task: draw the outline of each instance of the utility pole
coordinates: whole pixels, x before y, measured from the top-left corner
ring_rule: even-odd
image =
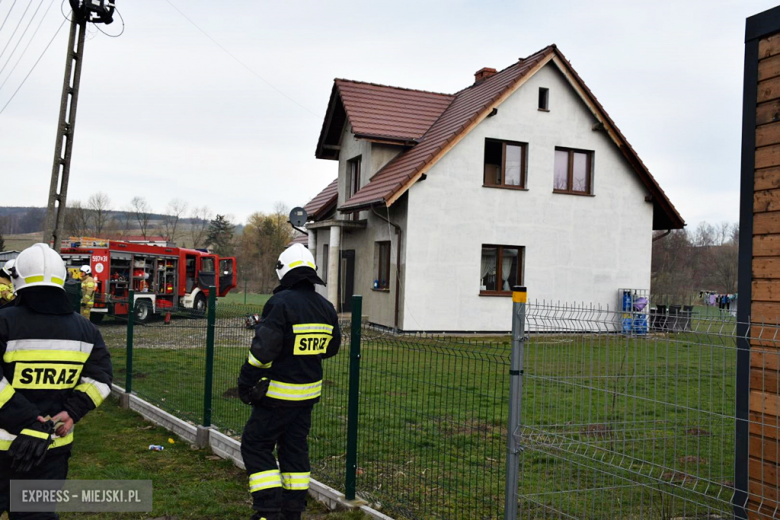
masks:
[[[58,126],[48,203],[43,235],[43,243],[50,243],[55,250],[60,251],[65,212],[77,108],[87,23],[98,23],[111,24],[115,7],[114,0],[69,0],[72,10],[72,15]]]

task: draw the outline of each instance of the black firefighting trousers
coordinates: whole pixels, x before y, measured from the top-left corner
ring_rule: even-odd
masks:
[[[27,473],[20,473],[13,471],[10,467],[10,459],[5,452],[0,452],[0,515],[10,509],[10,480],[66,480],[68,471],[68,460],[70,456],[71,450],[66,448],[59,453],[56,449],[49,452],[42,463]],[[9,512],[9,520],[58,520],[60,516],[54,513],[30,512],[26,513],[20,512]]]
[[[313,405],[297,407],[272,407],[255,406],[242,435],[241,451],[249,478],[249,486],[253,499],[253,509],[261,513],[286,512],[303,512],[306,507],[306,498],[310,477],[310,468],[307,437],[310,430]],[[279,460],[278,466],[273,454],[276,446]]]

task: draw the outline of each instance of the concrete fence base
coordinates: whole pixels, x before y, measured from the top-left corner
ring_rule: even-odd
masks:
[[[209,447],[214,454],[225,459],[232,460],[240,469],[245,469],[240,450],[240,442],[214,429],[190,424],[155,406],[134,395],[125,393],[123,388],[113,384],[112,394],[119,398],[121,407],[135,411],[149,421],[174,433],[191,444],[201,448]],[[393,520],[392,518],[368,506],[365,502],[360,500],[348,501],[342,493],[312,478],[310,482],[309,494],[316,500],[332,510],[359,509],[368,516],[380,520]]]

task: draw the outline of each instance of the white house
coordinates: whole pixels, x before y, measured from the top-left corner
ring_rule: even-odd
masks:
[[[527,286],[530,300],[591,303],[616,308],[619,288],[650,288],[652,230],[680,229],[686,224],[610,117],[554,44],[500,71],[484,68],[476,73],[474,83],[454,94],[442,94],[336,79],[316,150],[316,157],[338,161],[338,177],[307,205],[309,244],[328,286],[323,290],[340,311],[349,311],[351,294],[363,295],[363,313],[373,323],[406,331],[507,331],[511,328],[509,288],[516,284]]]

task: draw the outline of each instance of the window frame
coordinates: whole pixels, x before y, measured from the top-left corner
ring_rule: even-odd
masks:
[[[550,112],[549,105],[549,88],[541,87],[539,88],[538,109],[539,111]]]
[[[555,147],[555,152],[560,151],[568,153],[567,180],[567,189],[563,190],[555,187],[555,157],[553,163],[553,193],[583,196],[593,196],[593,163],[594,151],[564,147]],[[586,155],[587,161],[586,173],[587,185],[586,191],[579,191],[573,190],[573,176],[574,154],[579,153]]]
[[[516,141],[491,138],[485,138],[485,153],[483,153],[483,187],[487,188],[506,189],[528,191],[527,184],[528,143]],[[486,184],[486,171],[485,167],[487,164],[484,156],[487,150],[487,146],[488,142],[501,143],[502,147],[501,170],[501,184]],[[506,152],[507,144],[520,147],[521,151],[520,185],[509,185],[505,184],[506,180]]]
[[[392,242],[389,240],[376,241],[377,249],[377,270],[375,274],[378,285],[377,289],[372,286],[373,290],[384,292],[390,292],[392,270],[391,269],[391,260]],[[382,271],[384,266],[386,270],[386,286],[382,285],[383,274]]]
[[[516,275],[517,285],[524,285],[524,273],[525,251],[525,246],[513,245],[482,244],[480,252],[485,248],[497,248],[496,270],[497,274],[502,273],[504,248],[509,249],[514,249],[518,250],[518,272]],[[484,290],[480,289],[479,296],[511,296],[513,291],[497,290]],[[480,259],[483,257],[480,255]]]
[[[360,189],[360,185],[362,173],[362,155],[359,155],[352,158],[347,161],[348,189],[348,193],[346,199],[348,200],[354,196]],[[359,210],[349,214],[349,220],[359,220]],[[354,167],[356,164],[356,176]]]

